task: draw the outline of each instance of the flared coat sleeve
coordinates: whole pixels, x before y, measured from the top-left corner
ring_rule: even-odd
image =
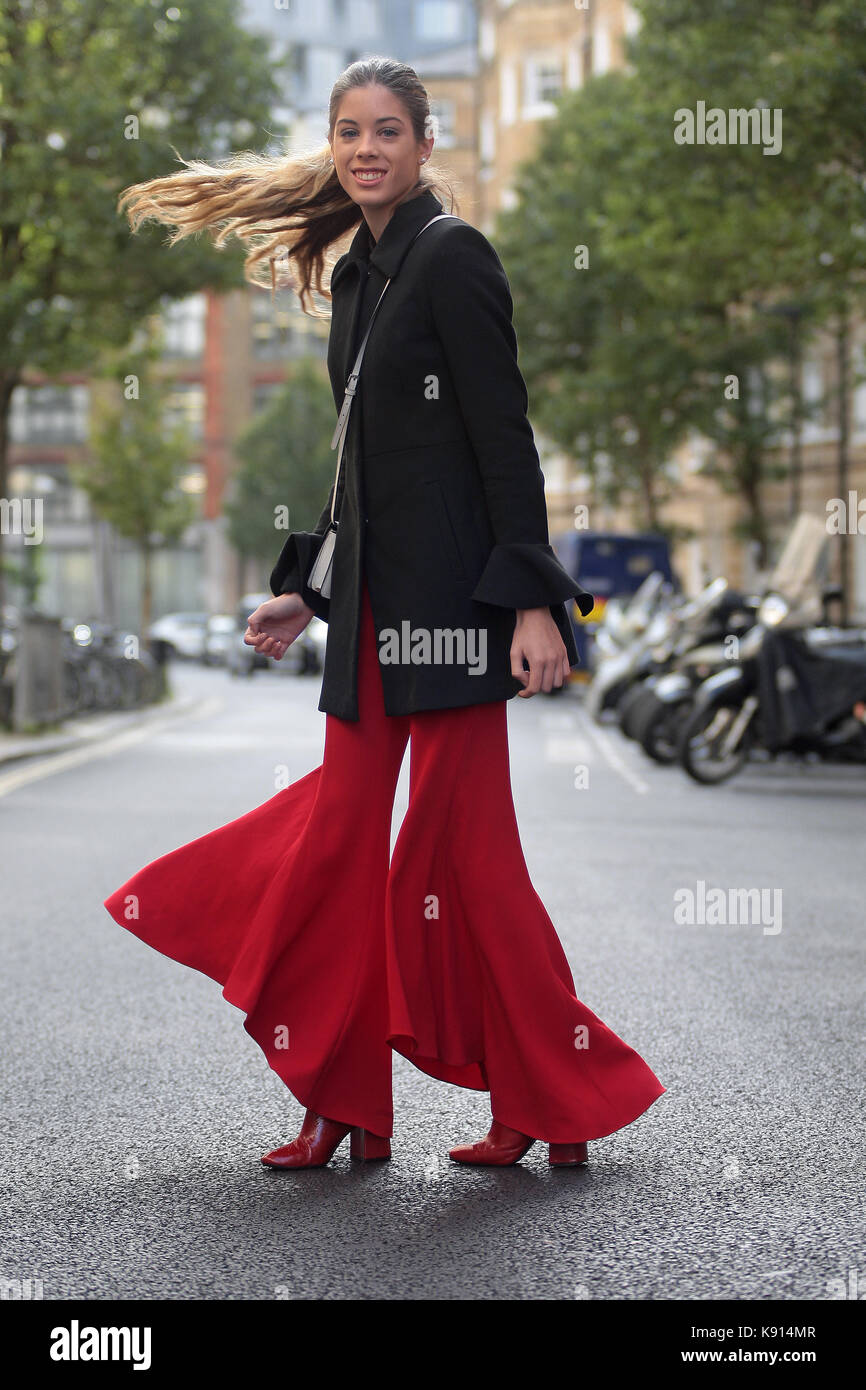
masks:
[[[308,586],[306,579],[315,560],[329,525],[334,486],[332,482],[327,501],[313,532],[298,531],[289,534],[269,578],[270,591],[276,596],[286,593],[298,593],[317,616],[327,621],[329,616],[330,600]]]
[[[433,320],[446,357],[461,412],[480,471],[495,543],[471,597],[481,602],[516,609],[554,606],[573,598],[584,617],[594,607],[594,598],[562,566],[550,545],[542,470],[527,414],[528,392],[518,364],[516,336],[512,321],[513,302],[504,268],[494,248],[482,233],[465,223],[444,236],[429,261],[429,290]]]

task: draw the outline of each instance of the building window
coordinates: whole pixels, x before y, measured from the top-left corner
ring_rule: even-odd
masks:
[[[531,119],[554,113],[555,108],[553,104],[562,92],[562,66],[560,57],[556,54],[531,56],[526,61],[524,69],[524,118]]]
[[[436,144],[442,148],[450,148],[456,146],[456,106],[454,101],[449,99],[431,100],[431,114],[433,118],[433,132]]]
[[[415,8],[415,34],[419,40],[455,40],[461,36],[461,6],[458,0],[417,0]]]
[[[84,491],[74,487],[65,468],[53,462],[49,464],[34,463],[13,467],[10,476],[10,493],[14,496],[25,498],[41,499],[43,506],[43,523],[85,522],[90,519],[89,499]]]
[[[858,436],[862,436],[866,431],[866,344],[862,344],[856,362],[856,368],[855,383],[852,394],[853,398],[853,428]]]
[[[179,301],[169,301],[165,303],[161,314],[164,336],[163,355],[167,358],[198,358],[204,353],[207,302],[205,294],[196,294]]]
[[[288,289],[277,290],[273,304],[269,293],[254,293],[251,297],[251,328],[253,356],[259,360],[284,359],[298,354],[307,338],[308,321],[299,309],[296,294]]]
[[[802,407],[809,417],[803,421],[802,437],[805,443],[823,440],[827,430],[826,415],[826,395],[824,386],[823,363],[820,358],[812,358],[804,361],[802,365],[801,380]]]
[[[204,387],[199,383],[174,382],[166,394],[166,402],[163,419],[166,430],[180,426],[184,428],[194,440],[202,440],[204,431],[205,397]]]
[[[207,474],[202,464],[191,464],[179,472],[178,487],[184,493],[196,499],[203,499],[207,491]]]
[[[10,438],[14,444],[70,444],[83,442],[87,439],[89,390],[85,385],[66,386],[52,384],[41,386],[18,386],[12,394],[10,417]]]

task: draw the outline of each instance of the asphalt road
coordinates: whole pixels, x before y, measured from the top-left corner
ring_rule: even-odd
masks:
[[[176,688],[201,700],[191,713],[163,717],[78,754],[29,762],[0,772],[2,917],[3,1115],[0,1279],[41,1279],[45,1299],[691,1299],[831,1299],[866,1283],[862,1209],[862,1015],[866,778],[843,769],[761,768],[720,789],[693,786],[678,769],[656,769],[616,733],[589,725],[575,693],[509,704],[514,796],[530,872],[566,947],[580,997],[648,1060],[668,1091],[633,1126],[591,1145],[588,1169],[549,1171],[541,1144],[515,1169],[468,1169],[448,1161],[448,1146],[483,1135],[490,1119],[485,1096],[436,1082],[394,1056],[396,1130],[391,1164],[350,1166],[346,1144],[327,1168],[293,1175],[264,1170],[259,1155],[295,1134],[302,1114],[213,982],[159,955],[114,924],[101,901],[143,864],[269,799],[278,763],[295,779],[321,762],[325,718],[317,711],[318,679],[263,674],[248,682],[185,666],[175,672]],[[677,921],[677,902],[700,882],[724,890],[764,888],[769,916],[739,925]],[[395,808],[395,834],[406,803],[407,758]]]

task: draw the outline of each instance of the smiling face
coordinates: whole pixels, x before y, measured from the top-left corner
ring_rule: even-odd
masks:
[[[409,114],[402,101],[385,86],[373,85],[351,89],[343,98],[338,109],[333,135],[329,140],[339,183],[361,208],[373,234],[377,239],[397,204],[414,192],[422,162],[429,155],[434,143],[432,136],[420,142],[416,140]]]

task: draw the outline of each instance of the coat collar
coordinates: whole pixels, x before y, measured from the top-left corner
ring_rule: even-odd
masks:
[[[395,276],[416,235],[430,218],[445,210],[433,191],[426,190],[397,206],[378,241],[374,246],[367,223],[363,215],[350,247],[335,267],[330,284],[331,290],[352,263],[369,258],[370,265],[376,267],[386,279]]]

